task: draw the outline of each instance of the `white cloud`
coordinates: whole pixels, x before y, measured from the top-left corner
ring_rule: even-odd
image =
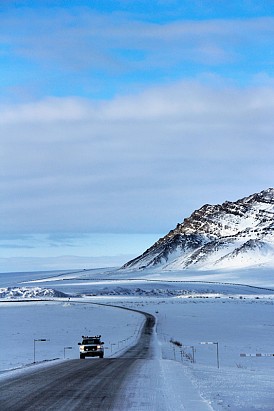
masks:
[[[270,17],[261,18],[241,19],[184,20],[178,18],[176,22],[155,23],[138,20],[138,15],[124,13],[102,14],[96,13],[86,8],[67,11],[59,9],[42,13],[23,9],[19,18],[16,14],[2,19],[3,41],[15,55],[37,62],[48,68],[71,70],[78,73],[95,68],[107,73],[122,73],[132,69],[143,70],[180,65],[185,62],[198,62],[203,65],[215,65],[238,61],[244,62],[246,57],[246,51],[250,52],[257,47],[269,49],[273,43],[274,28],[274,19]],[[134,51],[139,54],[134,57]]]
[[[76,99],[48,99],[35,103],[6,107],[2,106],[0,119],[1,127],[1,177],[0,186],[2,197],[0,208],[2,217],[0,223],[2,232],[77,232],[102,231],[165,232],[206,202],[221,202],[228,199],[233,200],[273,185],[273,127],[274,91],[273,87],[242,89],[222,87],[206,87],[196,83],[182,82],[168,86],[149,89],[143,93],[98,103]]]
[[[4,124],[7,123],[30,123],[34,124],[36,123],[63,122],[68,121],[68,122],[86,119],[92,112],[92,106],[87,104],[86,102],[81,102],[81,99],[73,98],[68,98],[64,99],[60,98],[45,98],[45,100],[15,105],[3,105],[0,107],[2,116],[1,115],[0,123]]]

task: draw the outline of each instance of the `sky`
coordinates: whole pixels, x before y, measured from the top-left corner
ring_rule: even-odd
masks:
[[[102,0],[76,1],[2,0],[0,6],[0,222],[0,272],[76,268],[121,264],[141,253],[205,203],[216,204],[238,199],[273,186],[274,118],[274,1],[179,0],[119,1]]]

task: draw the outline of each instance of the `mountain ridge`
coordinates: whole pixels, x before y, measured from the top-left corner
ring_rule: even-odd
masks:
[[[237,268],[269,264],[274,266],[274,188],[269,188],[258,193],[253,194],[233,202],[229,201],[214,205],[206,204],[194,212],[150,247],[141,255],[123,265],[122,269],[138,270],[149,268],[161,268],[165,270],[180,270],[189,268],[205,270],[223,268]]]

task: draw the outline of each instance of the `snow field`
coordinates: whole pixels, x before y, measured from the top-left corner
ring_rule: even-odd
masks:
[[[105,357],[113,355],[134,343],[138,339],[138,335],[145,318],[140,314],[124,310],[91,304],[87,298],[86,303],[69,301],[33,302],[0,302],[0,324],[1,328],[0,351],[0,372],[34,363],[34,339],[46,339],[50,341],[35,342],[35,362],[60,358],[79,358],[79,349],[78,344],[81,340],[81,335],[90,335],[101,334],[105,345]],[[72,349],[65,349],[65,347],[72,347]]]
[[[274,357],[240,357],[240,353],[274,353],[274,310],[273,299],[263,299],[257,300],[255,296],[254,299],[243,300],[227,299],[170,299],[155,301],[146,299],[138,303],[146,311],[153,313],[157,316],[157,333],[161,346],[163,358],[177,361],[184,370],[186,374],[199,391],[204,399],[210,404],[214,410],[251,411],[255,410],[274,411]],[[219,342],[219,353],[220,369],[217,368],[217,354],[216,345],[200,345],[199,342]],[[170,342],[171,340],[182,343],[182,347]],[[193,346],[194,348],[195,364],[192,363]],[[183,385],[184,378],[178,376],[174,378],[181,379]]]

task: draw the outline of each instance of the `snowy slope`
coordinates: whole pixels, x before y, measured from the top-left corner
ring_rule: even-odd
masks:
[[[274,266],[274,189],[270,188],[261,192],[234,202],[227,201],[220,205],[205,205],[191,215],[164,237],[160,239],[140,256],[125,264],[122,269],[138,270],[148,268],[161,268],[165,270],[180,270],[188,268],[204,270],[226,268],[239,268],[257,266]]]

